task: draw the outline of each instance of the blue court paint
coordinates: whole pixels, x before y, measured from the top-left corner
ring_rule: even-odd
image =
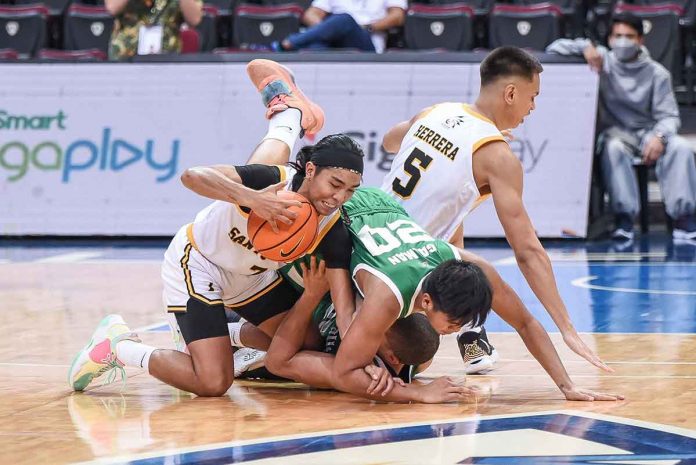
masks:
[[[461,458],[457,463],[468,464],[513,465],[558,464],[637,463],[642,460],[679,460],[681,464],[696,464],[696,439],[686,436],[649,427],[622,423],[617,417],[614,421],[560,413],[501,418],[480,419],[400,427],[288,439],[170,454],[127,462],[132,465],[199,464],[213,465],[244,462],[261,459],[286,457],[334,450],[344,454],[350,454],[352,449],[357,447],[422,440],[521,430],[538,430],[624,450],[630,454],[587,454],[580,448],[576,455],[562,456],[525,456],[503,455],[506,451],[506,444],[501,441],[500,448],[501,456],[470,457],[465,449],[461,451]]]
[[[572,241],[557,241],[544,243],[552,259],[558,287],[577,329],[582,332],[605,333],[696,333],[696,276],[696,245],[677,245],[664,235],[648,235],[631,245],[623,245],[608,241],[588,243]],[[162,258],[168,241],[132,241],[80,242],[55,240],[47,241],[0,241],[0,260],[10,260],[0,266],[9,266],[13,263],[33,261],[61,254],[96,250],[102,253],[97,261],[122,260],[144,261],[156,265]],[[548,331],[558,331],[551,319],[529,287],[515,262],[506,261],[496,267],[502,276],[516,291],[532,313]],[[466,241],[466,248],[492,261],[511,258],[511,249],[504,242]],[[490,332],[512,332],[512,328],[494,314],[489,317],[486,327]],[[573,285],[574,281],[585,279],[589,276],[597,277],[590,282],[603,289],[591,289]],[[619,288],[639,290],[646,292],[621,292]],[[162,319],[161,315],[153,315],[152,323]],[[166,325],[152,331],[167,331]],[[670,290],[682,293],[669,294]],[[654,289],[661,293],[649,293]]]

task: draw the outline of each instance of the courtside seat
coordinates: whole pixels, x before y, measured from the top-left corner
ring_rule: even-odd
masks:
[[[562,12],[558,6],[548,3],[532,5],[509,5],[498,4],[492,10],[489,23],[489,47],[492,49],[500,46],[509,45],[542,51],[552,42],[561,37],[561,20]]]
[[[249,44],[269,45],[274,41],[279,41],[291,34],[299,31],[300,19],[303,12],[302,8],[293,3],[275,6],[264,6],[244,4],[240,5],[236,8],[233,23],[234,44],[238,46]]]
[[[683,61],[681,35],[679,21],[684,12],[681,6],[675,4],[637,5],[619,4],[614,8],[614,13],[629,12],[642,19],[644,30],[644,43],[652,58],[659,62],[669,70],[674,84],[678,84],[682,82]]]
[[[584,37],[584,11],[581,0],[513,0],[513,4],[524,5],[534,5],[544,3],[550,3],[555,5],[561,10],[562,16],[562,34],[566,37],[574,38],[575,37]]]
[[[473,22],[474,12],[472,8],[463,4],[451,4],[447,5],[413,5],[408,9],[405,24],[405,34],[407,48],[420,50],[429,49],[441,49],[454,51],[459,50],[469,50],[473,48]]]
[[[219,11],[216,6],[209,4],[203,4],[203,13],[201,21],[196,27],[199,38],[199,51],[206,52],[212,51],[218,44],[217,26],[219,17]]]
[[[21,56],[32,56],[45,45],[46,35],[46,22],[49,11],[45,6],[38,4],[33,5],[15,6],[0,6],[0,48],[9,48],[13,49]]]
[[[18,59],[19,55],[16,50],[4,48],[5,49],[0,49],[0,61],[14,61]]]
[[[73,50],[42,49],[37,53],[36,57],[42,61],[67,61],[92,62],[107,61],[107,54],[103,51],[94,47],[93,49]]]
[[[77,4],[71,4],[65,17],[64,28],[64,48],[67,50],[79,50],[96,49],[100,50],[107,55],[114,22],[114,18],[110,14],[103,6],[92,6]]]

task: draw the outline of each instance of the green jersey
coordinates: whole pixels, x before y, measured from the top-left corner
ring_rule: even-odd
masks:
[[[426,276],[438,265],[450,259],[459,258],[457,249],[445,241],[434,239],[412,220],[401,206],[388,195],[376,188],[359,188],[348,202],[344,204],[344,223],[352,236],[353,248],[350,270],[354,280],[358,271],[365,270],[383,281],[392,290],[400,305],[400,317],[407,317],[413,310],[415,297],[418,293]],[[308,264],[308,257],[304,257],[280,269],[280,273],[301,292],[303,283],[299,263]]]
[[[377,188],[360,188],[344,206],[346,217],[344,221],[353,239],[353,252],[351,262],[351,273],[354,279],[359,270],[365,270],[383,281],[392,290],[400,305],[400,318],[406,317],[413,311],[416,297],[426,276],[436,267],[447,260],[460,258],[456,248],[444,241],[433,238],[412,220],[401,206],[387,194]]]

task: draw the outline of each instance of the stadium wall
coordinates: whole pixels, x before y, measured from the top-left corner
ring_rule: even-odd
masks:
[[[171,235],[208,202],[182,187],[178,177],[187,167],[209,164],[243,164],[266,130],[260,98],[246,77],[244,63],[137,63],[129,64],[0,64],[0,235]],[[514,133],[516,138],[511,144],[525,170],[525,202],[540,237],[584,236],[586,231],[598,80],[585,64],[547,63],[542,78],[542,89],[535,112]],[[424,107],[443,101],[474,101],[479,86],[478,63],[436,62],[300,62],[291,64],[299,83],[324,109],[328,120],[320,136],[345,131],[363,145],[367,156],[365,185],[379,185],[392,160],[380,147],[381,138],[392,124],[407,119]],[[465,224],[465,237],[503,237],[491,200],[470,214]]]

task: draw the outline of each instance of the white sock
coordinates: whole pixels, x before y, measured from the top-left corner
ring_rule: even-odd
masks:
[[[267,133],[263,139],[275,139],[284,142],[292,152],[295,144],[301,133],[301,112],[293,107],[273,115],[269,122],[269,128]]]
[[[231,338],[232,346],[241,348],[246,347],[241,340],[241,329],[244,324],[247,321],[241,318],[240,321],[232,323],[228,323],[228,330]]]
[[[117,343],[116,348],[116,356],[125,366],[145,368],[149,373],[149,360],[152,354],[157,348],[133,341],[129,340],[124,340]]]

